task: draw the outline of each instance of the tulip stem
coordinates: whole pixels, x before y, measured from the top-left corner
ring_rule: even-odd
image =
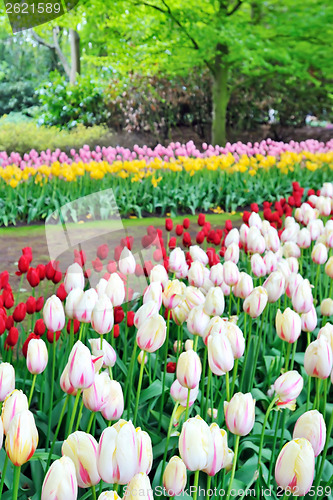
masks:
[[[230,392],[231,397],[232,397],[234,393],[235,385],[237,377],[238,367],[239,362],[239,358],[236,358],[234,365],[232,379],[231,394]]]
[[[208,366],[208,377],[206,391],[206,399],[205,404],[204,419],[205,419],[207,414],[209,403],[210,386],[211,384],[212,372],[210,368]]]
[[[32,398],[35,385],[37,374],[34,374],[33,376],[32,383],[29,396],[28,403],[29,408],[31,403]]]
[[[285,360],[285,372],[289,371],[288,370],[290,356],[291,352],[291,348],[292,344],[290,343],[288,343],[286,355]]]
[[[89,433],[94,419],[96,414],[94,413],[96,412],[91,412],[91,413],[88,423],[86,431],[87,435]]]
[[[230,400],[230,390],[229,386],[230,388],[229,376],[229,372],[226,372],[225,376],[226,386],[226,398],[229,403]]]
[[[67,393],[61,412],[56,430],[54,436],[50,449],[49,453],[48,458],[47,464],[46,471],[48,470],[50,464],[51,458],[56,440],[60,429],[61,425],[67,406],[69,399],[70,396]]]
[[[277,437],[281,415],[281,411],[279,411],[277,417],[276,423],[275,430],[272,447],[272,453],[270,462],[269,471],[268,477],[267,484],[270,484],[270,478],[272,473],[273,465],[275,461],[275,451],[276,447]]]
[[[165,348],[164,359],[164,363],[162,379],[162,387],[161,400],[160,411],[158,427],[158,432],[160,431],[161,427],[162,418],[164,405],[164,394],[165,388],[166,370],[168,351],[169,338],[170,322],[170,316],[171,310],[169,309],[168,308],[167,319],[166,338],[164,346]]]
[[[330,441],[333,427],[333,408],[331,414],[331,415],[327,430],[326,439],[325,445],[322,454],[319,471],[318,472],[316,476],[315,491],[316,493],[315,500],[317,500],[318,492],[320,481],[322,477],[323,470]]]
[[[293,344],[292,357],[291,359],[290,370],[293,370],[294,364],[294,360],[296,352],[297,344],[297,339]]]
[[[166,461],[170,436],[173,424],[174,417],[178,408],[179,404],[178,400],[174,406],[172,414],[170,418],[169,424],[166,441],[166,444],[164,452],[162,466],[160,478],[160,482],[162,486],[162,483],[163,475]]]
[[[74,344],[74,319],[71,319],[70,326],[70,351],[71,351]]]
[[[137,392],[136,397],[135,408],[134,413],[133,422],[134,428],[136,425],[136,421],[138,410],[139,401],[142,383],[143,378],[143,374],[145,363],[145,361],[146,351],[143,351],[142,361],[141,363],[139,377]]]
[[[234,479],[237,461],[239,444],[240,436],[238,435],[236,435],[235,439],[234,454],[234,458],[231,473],[228,489],[227,493],[226,500],[229,500],[230,498],[232,488],[232,484]]]
[[[103,336],[101,333],[100,338],[100,350],[103,351]]]
[[[194,491],[193,496],[193,500],[197,500],[198,487],[199,475],[200,470],[196,470],[198,471],[195,471],[194,479],[193,490]]]
[[[76,424],[75,431],[77,431],[79,427],[80,422],[83,410],[84,402],[83,404],[83,399],[82,399],[80,407],[78,416]]]
[[[1,473],[0,491],[0,498],[2,497],[2,493],[5,479],[7,466],[8,465],[8,461],[9,459],[7,454],[6,453],[5,457],[3,469]]]
[[[242,392],[247,362],[251,340],[252,320],[251,316],[249,320],[249,324],[248,333],[245,328],[246,324],[246,314],[245,312],[244,323],[244,335],[246,344],[246,348],[244,358],[244,360],[242,372],[240,384],[240,391]]]
[[[134,365],[136,357],[137,347],[137,343],[135,340],[132,355],[125,385],[124,396],[124,401],[126,401],[127,395],[128,392],[127,411],[127,418],[129,421],[131,405],[132,387],[132,380]],[[157,359],[155,362],[157,363]]]
[[[91,486],[92,496],[93,500],[96,500],[96,490],[94,485]]]
[[[262,448],[263,450],[264,439],[267,423],[270,413],[276,402],[276,401],[280,398],[276,397],[271,402],[267,409],[264,420],[261,433],[259,449],[258,458],[258,472],[260,475],[261,464]],[[260,489],[258,492],[259,486],[259,481],[257,484],[257,495],[259,499]]]
[[[47,451],[49,444],[51,429],[52,416],[53,404],[54,384],[55,374],[56,352],[56,332],[53,332],[52,354],[52,370],[51,381],[50,400],[49,405],[48,426],[45,446],[45,450]]]
[[[203,395],[204,393],[205,379],[207,360],[207,347],[205,346],[203,362],[202,376],[201,383],[201,401],[200,405],[201,411],[200,411],[202,418],[204,418],[205,402]]]
[[[192,390],[188,389],[187,398],[186,408],[185,417],[185,421],[187,421],[189,413],[189,407],[190,395],[190,391]],[[208,399],[208,393],[207,395],[207,401]]]
[[[200,336],[196,335],[194,337],[193,349],[196,353],[198,344],[199,337]]]
[[[74,421],[76,414],[77,408],[82,390],[83,389],[78,389],[75,399],[74,405],[72,413],[68,431],[67,436],[71,434],[72,432]]]
[[[206,494],[206,500],[209,500],[210,499],[209,492],[208,494],[209,490],[210,490],[212,477],[209,475],[207,475],[207,479]]]
[[[13,485],[13,489],[12,500],[17,500],[19,487],[20,474],[21,466],[14,466],[14,472]]]

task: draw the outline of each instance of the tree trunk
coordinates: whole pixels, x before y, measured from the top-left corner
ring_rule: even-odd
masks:
[[[74,85],[76,82],[77,74],[80,74],[80,38],[76,30],[72,29],[70,29],[70,36],[71,56],[71,60],[70,79],[70,83]]]
[[[230,96],[228,90],[228,74],[229,68],[220,61],[220,57],[218,57],[214,68],[213,79],[213,86],[212,91],[213,105],[212,128],[212,144],[217,145],[224,146],[226,142],[226,118],[227,108]]]

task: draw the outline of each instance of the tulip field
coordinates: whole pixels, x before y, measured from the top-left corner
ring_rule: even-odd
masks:
[[[107,238],[98,245],[92,261],[80,247],[73,249],[72,263],[64,270],[56,259],[43,264],[36,259],[37,249],[26,246],[17,257],[16,276],[3,269],[0,275],[0,399],[2,407],[0,423],[0,499],[60,500],[90,499],[94,500],[213,499],[284,499],[295,496],[318,500],[333,500],[333,218],[332,145],[310,141],[285,147],[271,141],[254,147],[239,145],[220,152],[209,146],[200,154],[177,145],[156,152],[136,150],[136,159],[124,151],[71,152],[71,156],[33,153],[23,158],[2,155],[1,189],[10,189],[12,203],[18,195],[23,203],[42,190],[52,210],[52,192],[57,189],[70,201],[72,184],[81,187],[77,196],[110,186],[108,178],[126,192],[125,181],[143,193],[147,182],[171,199],[175,178],[179,175],[177,189],[187,182],[199,192],[199,204],[192,209],[220,206],[247,205],[237,223],[228,220],[213,228],[204,213],[176,224],[171,216],[162,220],[163,230],[150,225],[137,234],[121,238],[116,247],[109,245]],[[223,187],[223,197],[214,200],[213,179]],[[155,202],[165,214],[171,207],[157,196]],[[210,192],[206,207],[200,195]],[[144,249],[146,257],[140,260],[137,248]]]

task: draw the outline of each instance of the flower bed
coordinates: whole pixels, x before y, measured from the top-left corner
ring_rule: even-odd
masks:
[[[128,235],[113,250],[105,243],[96,248],[96,257],[89,263],[83,251],[74,251],[74,263],[62,271],[56,261],[43,265],[33,262],[33,250],[25,247],[17,263],[21,286],[32,288],[27,297],[12,289],[7,271],[1,272],[0,323],[2,362],[0,366],[0,398],[3,403],[0,423],[5,433],[5,448],[0,453],[2,498],[19,498],[71,500],[78,498],[106,499],[201,498],[276,498],[293,495],[332,499],[333,407],[333,325],[329,321],[333,315],[333,184],[324,184],[318,193],[304,197],[304,190],[295,182],[289,199],[277,200],[273,206],[266,201],[262,220],[255,204],[243,216],[243,223],[238,230],[228,220],[222,228],[213,231],[201,213],[196,226],[186,219],[175,227],[171,219],[166,219],[164,233],[150,225],[138,241]],[[136,258],[138,248],[151,251],[144,263]],[[90,286],[92,271],[100,277],[95,289]],[[148,278],[141,294],[137,282]]]
[[[30,222],[47,218],[58,206],[100,190],[112,187],[120,212],[124,215],[141,216],[145,213],[174,214],[181,212],[193,213],[197,211],[220,207],[226,211],[233,211],[254,202],[261,204],[264,200],[273,201],[277,196],[290,195],[291,180],[298,181],[307,189],[317,189],[332,178],[333,154],[333,142],[323,143],[316,141],[284,144],[267,140],[253,145],[237,143],[223,148],[204,145],[201,152],[190,142],[185,145],[175,144],[165,147],[159,145],[155,149],[135,147],[133,151],[123,148],[97,148],[94,152],[85,147],[78,152],[72,151],[70,156],[58,150],[53,153],[47,151],[39,154],[34,151],[22,157],[14,152],[8,157],[6,153],[0,153],[0,159],[3,167],[0,171],[0,194],[2,201],[0,208],[0,223],[7,225],[22,220]]]

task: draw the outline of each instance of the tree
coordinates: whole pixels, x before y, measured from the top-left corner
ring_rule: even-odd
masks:
[[[233,86],[232,75],[236,73],[258,78],[274,77],[279,74],[311,80],[319,85],[322,72],[327,79],[333,76],[333,62],[327,41],[332,40],[333,3],[329,0],[200,0],[121,0],[114,2],[109,0],[104,4],[98,3],[99,16],[106,9],[108,14],[104,19],[104,32],[110,36],[105,40],[109,60],[118,60],[118,67],[134,66],[148,72],[184,73],[189,67],[208,68],[211,75],[213,101],[212,140],[213,144],[224,144],[226,140],[226,112]],[[96,17],[96,0],[94,0],[87,13],[87,22],[94,9]]]

